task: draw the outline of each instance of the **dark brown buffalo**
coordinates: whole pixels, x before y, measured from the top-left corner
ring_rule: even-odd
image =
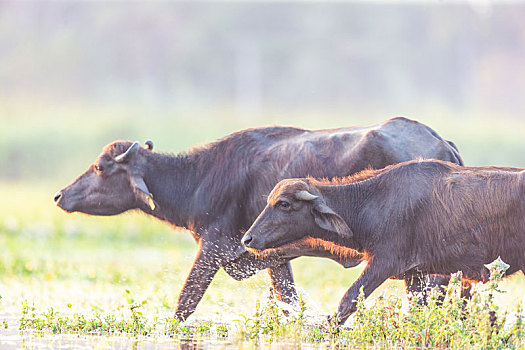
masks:
[[[250,129],[235,133],[216,142],[176,155],[153,153],[151,142],[146,149],[128,141],[118,141],[106,146],[90,168],[70,185],[56,194],[55,203],[67,212],[81,212],[94,215],[115,215],[131,209],[139,209],[173,225],[190,229],[198,244],[198,253],[178,300],[175,316],[185,320],[195,309],[218,269],[222,266],[230,276],[238,280],[249,277],[259,270],[268,268],[277,297],[286,302],[292,301],[296,296],[289,260],[300,255],[322,256],[334,259],[346,267],[354,266],[360,261],[350,257],[342,257],[322,246],[315,248],[302,247],[258,260],[248,253],[239,240],[266,204],[266,196],[279,180],[290,177],[312,176],[329,178],[351,174],[369,167],[378,168],[419,157],[444,159],[461,164],[461,159],[454,145],[446,141],[425,125],[403,118],[396,118],[376,125],[315,131],[289,127],[270,127]]]
[[[407,276],[417,271],[429,274],[450,274],[461,270],[468,280],[487,281],[488,271],[484,264],[490,263],[499,256],[510,265],[507,275],[525,269],[525,169],[494,167],[464,167],[437,160],[418,160],[390,166],[384,169],[366,171],[351,177],[322,181],[311,179],[286,179],[277,184],[268,198],[266,207],[242,239],[243,243],[253,251],[286,246],[305,237],[323,241],[326,246],[336,245],[354,249],[363,254],[368,263],[361,275],[345,294],[339,305],[338,318],[342,324],[355,309],[355,302],[362,286],[366,297],[388,278],[403,275]]]

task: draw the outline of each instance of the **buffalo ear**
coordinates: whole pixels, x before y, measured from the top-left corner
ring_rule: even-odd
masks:
[[[334,211],[320,198],[314,200],[314,204],[312,210],[316,224],[320,227],[328,231],[336,233],[340,236],[344,238],[349,238],[353,237],[353,232],[342,218]]]
[[[140,147],[138,142],[134,142],[125,152],[119,155],[114,158],[115,162],[120,163],[126,163],[130,161],[135,155]]]
[[[146,185],[142,177],[138,176],[132,176],[131,179],[131,183],[139,199],[144,203],[149,206],[152,211],[156,208],[156,202],[153,200],[152,195]]]

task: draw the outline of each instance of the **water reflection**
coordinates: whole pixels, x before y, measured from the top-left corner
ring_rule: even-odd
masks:
[[[67,334],[51,335],[36,331],[29,331],[7,330],[3,329],[0,336],[0,347],[2,350],[7,349],[25,349],[29,350],[38,349],[72,349],[76,350],[93,349],[119,349],[142,350],[157,349],[161,350],[166,349],[197,350],[220,349],[238,349],[238,346],[228,341],[223,341],[214,339],[188,338],[183,339],[166,337],[138,337],[121,335],[117,336],[84,335],[76,334]]]
[[[181,339],[178,345],[179,350],[199,350],[204,349],[203,345],[199,340],[193,339]]]

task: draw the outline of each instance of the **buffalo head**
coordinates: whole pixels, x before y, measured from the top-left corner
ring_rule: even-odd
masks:
[[[305,180],[299,179],[286,179],[278,183],[269,195],[266,206],[242,239],[242,243],[249,249],[260,250],[275,248],[297,241],[308,236],[318,238],[323,238],[323,232],[329,231],[346,238],[352,237],[352,231],[341,217],[328,206],[323,197],[316,188]]]
[[[150,140],[146,142],[146,148],[141,148],[138,142],[132,143],[128,141],[116,141],[106,146],[91,166],[71,184],[58,192],[54,198],[55,204],[67,212],[80,212],[92,215],[115,215],[134,208],[148,208],[154,211],[156,204],[143,179],[146,167],[145,155],[153,149],[153,144]]]

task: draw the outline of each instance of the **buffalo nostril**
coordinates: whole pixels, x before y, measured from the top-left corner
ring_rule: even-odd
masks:
[[[243,237],[241,242],[246,246],[250,246],[249,245],[252,240],[252,237],[249,235]]]
[[[54,203],[56,204],[62,195],[60,191],[56,193],[54,197]]]

